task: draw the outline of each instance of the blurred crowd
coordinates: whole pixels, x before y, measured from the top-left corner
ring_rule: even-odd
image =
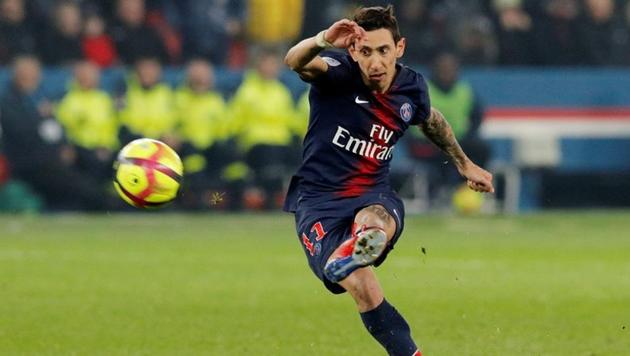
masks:
[[[103,67],[121,64],[132,65],[139,56],[154,56],[163,64],[182,64],[192,58],[203,57],[215,65],[242,68],[248,65],[248,53],[258,45],[275,46],[282,51],[300,38],[311,36],[340,18],[349,16],[357,6],[384,5],[384,1],[312,0],[0,0],[0,64],[8,64],[15,55],[27,53],[37,55],[45,65],[62,65],[85,59]],[[478,65],[630,65],[630,0],[390,0],[396,7],[402,33],[408,38],[406,61],[413,64],[427,64],[436,52],[446,47],[454,49],[465,64]]]
[[[9,68],[10,78],[7,88],[0,88],[0,210],[78,209],[99,210],[124,208],[111,187],[112,166],[117,150],[135,138],[148,137],[163,140],[179,153],[185,165],[185,183],[176,207],[186,209],[273,209],[281,205],[286,179],[300,163],[300,145],[308,123],[308,92],[293,93],[280,78],[283,53],[297,40],[312,35],[352,12],[359,2],[334,0],[79,0],[0,0],[0,65]],[[488,146],[477,136],[484,112],[472,87],[458,77],[459,65],[630,65],[629,37],[630,1],[597,0],[394,0],[402,33],[408,38],[405,62],[429,67],[429,87],[434,105],[447,114],[459,140],[472,157],[483,165],[489,158]],[[420,137],[412,136],[403,144],[412,159],[443,169],[444,156]],[[61,80],[65,90],[61,97],[51,97],[41,90],[43,67],[70,69],[72,78],[48,76],[46,80]],[[217,89],[215,71],[228,68],[242,74],[233,93]],[[113,89],[103,90],[101,73],[122,67],[125,72]],[[164,67],[179,68],[184,75],[176,84],[164,80]],[[452,180],[438,169],[436,181]],[[361,5],[383,4],[365,0]]]
[[[51,209],[86,209],[99,210],[120,208],[120,202],[112,193],[112,166],[116,153],[124,144],[141,137],[160,139],[176,150],[183,159],[185,174],[184,189],[177,205],[186,209],[200,209],[210,207],[233,209],[247,208],[256,209],[275,208],[282,202],[285,181],[300,162],[300,142],[306,130],[308,110],[306,92],[295,105],[291,92],[278,78],[282,63],[280,54],[270,49],[260,49],[250,71],[245,72],[236,92],[227,100],[214,86],[214,67],[205,59],[192,59],[185,65],[184,79],[174,88],[162,80],[163,67],[157,57],[139,56],[116,90],[109,92],[100,88],[101,69],[90,61],[76,61],[65,95],[58,100],[51,99],[40,91],[42,74],[40,61],[32,55],[21,55],[14,60],[11,82],[0,98],[1,149],[9,162],[11,178],[29,188],[34,198]],[[13,199],[19,204],[29,203],[29,199]],[[17,191],[22,192],[25,188],[19,185]]]

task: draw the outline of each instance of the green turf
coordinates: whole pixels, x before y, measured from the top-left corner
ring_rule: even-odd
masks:
[[[365,331],[348,295],[330,296],[309,271],[289,215],[188,215],[145,214],[113,216],[88,216],[0,217],[0,355],[380,355],[385,354]],[[607,213],[551,214],[516,217],[462,218],[432,216],[407,218],[407,231],[386,263],[377,271],[389,300],[404,314],[427,355],[630,355],[630,212]]]

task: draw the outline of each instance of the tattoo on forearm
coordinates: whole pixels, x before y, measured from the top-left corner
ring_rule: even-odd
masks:
[[[441,112],[432,108],[429,118],[423,123],[421,127],[425,135],[437,146],[455,160],[455,164],[459,166],[463,165],[467,158],[456,139],[449,124],[448,123]]]

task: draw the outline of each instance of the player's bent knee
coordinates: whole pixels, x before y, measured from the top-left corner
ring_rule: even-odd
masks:
[[[358,212],[355,217],[355,223],[360,226],[376,226],[383,229],[386,233],[388,240],[394,236],[396,229],[396,221],[382,205],[376,204],[365,207]]]

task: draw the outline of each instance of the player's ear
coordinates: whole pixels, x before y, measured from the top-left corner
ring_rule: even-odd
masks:
[[[396,44],[396,58],[401,58],[403,55],[405,50],[406,44],[406,38],[402,37]]]
[[[353,43],[348,47],[348,51],[353,60],[356,62],[358,61],[358,53],[356,47],[357,46]]]

